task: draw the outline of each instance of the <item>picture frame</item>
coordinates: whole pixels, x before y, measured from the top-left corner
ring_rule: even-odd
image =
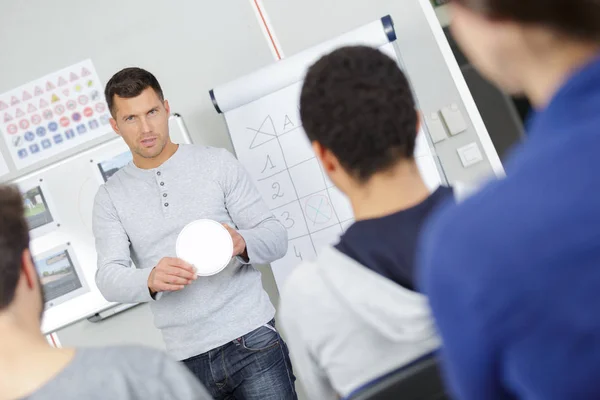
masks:
[[[90,290],[74,251],[70,243],[65,244],[33,256],[34,262],[40,281],[44,296],[44,309],[46,310],[64,303],[89,292]]]
[[[116,155],[111,158],[106,159],[102,161],[95,162],[104,183],[106,183],[109,178],[132,161],[132,155],[130,150],[126,150]]]
[[[98,182],[102,184],[106,183],[114,174],[131,162],[133,158],[130,149],[123,143],[117,147],[119,148],[113,148],[97,154],[90,161],[94,176],[96,176]]]
[[[32,179],[21,181],[17,181],[16,184],[21,192],[23,197],[25,216],[29,227],[30,237],[32,239],[48,234],[61,226],[60,219],[50,192],[43,178],[38,176]]]

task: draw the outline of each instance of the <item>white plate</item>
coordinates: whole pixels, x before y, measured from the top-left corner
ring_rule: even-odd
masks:
[[[230,233],[219,223],[215,221],[206,219],[201,219],[192,222],[185,226],[178,236],[176,244],[176,251],[177,257],[193,265],[198,276],[209,276],[214,275],[222,271],[231,262],[233,251],[233,242]]]

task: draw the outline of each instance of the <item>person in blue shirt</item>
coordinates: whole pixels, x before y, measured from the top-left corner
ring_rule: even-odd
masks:
[[[492,183],[459,205],[445,207],[431,219],[423,235],[418,260],[421,287],[428,296],[443,341],[442,360],[447,382],[457,399],[600,399],[600,12],[600,0],[454,0],[451,5],[453,13],[453,34],[467,55],[482,72],[511,94],[526,94],[536,109],[528,124],[528,139],[515,150],[505,164],[507,178]]]

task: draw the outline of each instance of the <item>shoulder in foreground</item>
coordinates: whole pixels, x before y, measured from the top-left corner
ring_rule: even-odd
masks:
[[[423,231],[419,255],[421,267],[421,279],[425,281],[432,276],[442,277],[447,273],[459,274],[463,280],[478,281],[478,285],[493,285],[495,269],[509,267],[518,271],[521,265],[526,262],[525,258],[514,260],[514,254],[526,254],[529,240],[541,227],[530,220],[526,193],[519,193],[512,183],[507,181],[496,181],[488,185],[479,192],[466,199],[461,204],[444,206],[429,220]]]
[[[125,377],[143,393],[170,393],[173,399],[186,399],[191,398],[206,399],[210,398],[204,388],[184,365],[170,357],[162,351],[142,346],[115,346],[110,347],[82,350],[87,353],[88,363],[93,363],[93,367],[104,368],[116,376]]]
[[[462,198],[458,204],[447,204],[436,212],[427,223],[427,233],[436,237],[443,237],[452,241],[460,242],[476,237],[495,236],[497,224],[502,224],[508,220],[506,213],[514,214],[518,209],[509,210],[513,206],[504,200],[510,189],[505,181],[494,181],[478,191],[472,191]],[[453,188],[459,191],[463,189]]]
[[[132,371],[138,369],[151,370],[161,365],[165,362],[171,362],[175,361],[163,352],[159,350],[143,346],[133,345],[124,345],[120,346],[112,346],[100,348],[92,348],[78,351],[85,351],[88,357],[98,358],[100,360],[104,360],[108,363],[112,363],[115,367],[119,365],[127,366],[128,369],[133,367]]]
[[[303,262],[296,266],[285,282],[281,291],[281,299],[301,296],[313,290],[317,281],[320,280],[317,264],[314,262]]]
[[[166,374],[178,382],[187,380],[188,371],[184,368],[175,360],[162,351],[155,349],[142,346],[130,345],[124,345],[120,346],[110,346],[99,348],[90,348],[77,350],[81,353],[81,358],[84,359],[86,364],[103,365],[101,366],[114,374],[128,376],[131,380],[144,381],[150,383]]]

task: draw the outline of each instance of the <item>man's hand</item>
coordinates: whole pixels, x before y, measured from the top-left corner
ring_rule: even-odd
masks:
[[[148,277],[148,287],[152,294],[167,291],[178,291],[183,289],[197,279],[197,276],[193,267],[181,259],[166,257],[160,260]]]
[[[223,225],[231,235],[233,242],[233,252],[232,256],[234,257],[241,256],[244,260],[248,261],[247,248],[246,243],[244,239],[237,231],[233,229],[227,224],[223,224]]]

